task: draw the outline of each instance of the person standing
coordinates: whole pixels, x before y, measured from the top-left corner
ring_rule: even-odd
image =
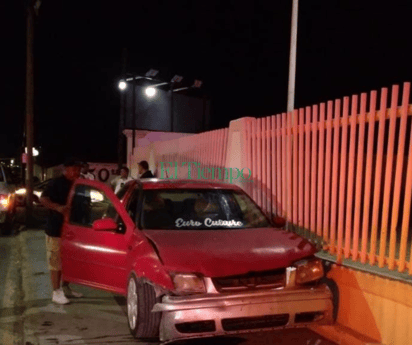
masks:
[[[129,169],[126,167],[122,167],[120,170],[120,176],[116,177],[111,183],[114,190],[114,193],[117,194],[124,185],[128,182],[133,180],[133,178],[129,177]]]
[[[138,165],[138,172],[140,176],[141,180],[143,178],[154,178],[154,176],[150,170],[149,171],[149,167],[148,162],[143,160],[144,161],[139,162]]]
[[[87,179],[90,180],[95,180],[95,176],[90,172],[90,167],[88,163],[86,162],[85,162],[82,167],[81,172],[81,178]]]
[[[82,164],[74,159],[68,159],[64,164],[63,175],[50,181],[48,185],[42,194],[40,201],[50,212],[47,222],[46,229],[46,245],[48,262],[53,290],[52,301],[58,304],[66,304],[70,302],[65,294],[75,297],[82,297],[82,294],[74,291],[69,287],[68,283],[61,281],[62,272],[60,252],[61,234],[65,214],[67,213],[68,207],[67,203],[70,190],[74,182],[80,175]]]

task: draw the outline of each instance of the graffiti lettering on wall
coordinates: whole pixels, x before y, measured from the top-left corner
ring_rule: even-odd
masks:
[[[117,175],[117,165],[115,164],[92,163],[91,163],[89,163],[89,170],[94,176],[96,180],[102,182],[106,183],[110,183]]]

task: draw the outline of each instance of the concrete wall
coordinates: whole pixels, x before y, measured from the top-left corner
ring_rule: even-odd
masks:
[[[338,284],[340,297],[337,324],[333,329],[327,326],[318,327],[315,330],[327,336],[336,337],[339,329],[345,331],[346,339],[352,335],[361,340],[363,344],[407,345],[412,344],[412,284],[397,280],[388,278],[338,265],[333,265],[328,277],[334,280]],[[341,344],[354,343],[353,341],[342,341]]]
[[[133,130],[125,130],[124,133],[127,138],[127,166],[129,167],[131,176],[135,178],[138,177],[137,165],[140,161],[144,160],[148,161],[149,168],[153,173],[156,171],[158,163],[156,159],[158,145],[157,144],[161,142],[166,142],[180,138],[194,135],[195,134],[165,132],[143,131],[135,130],[135,147],[133,148]]]

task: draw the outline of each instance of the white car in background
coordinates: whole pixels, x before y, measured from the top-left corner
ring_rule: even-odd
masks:
[[[16,186],[15,181],[12,180],[12,175],[10,169],[4,164],[0,163],[0,234],[5,235],[10,234],[13,226],[15,215],[16,208],[15,197],[15,190]]]

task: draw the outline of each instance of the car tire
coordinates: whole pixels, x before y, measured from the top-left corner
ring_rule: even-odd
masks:
[[[152,310],[154,306],[159,300],[156,296],[155,290],[151,285],[136,278],[135,275],[131,275],[129,279],[127,290],[127,313],[129,329],[135,338],[148,341],[149,340],[154,341],[158,340],[161,317],[161,313],[153,313]]]

